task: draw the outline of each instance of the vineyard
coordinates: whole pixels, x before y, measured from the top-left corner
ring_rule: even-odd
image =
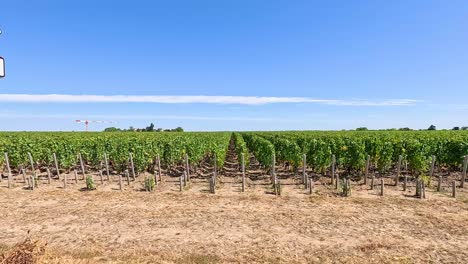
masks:
[[[0,263],[6,249],[23,240],[26,234],[43,239],[52,247],[45,257],[48,263],[361,263],[458,263],[467,257],[468,221],[468,189],[464,187],[468,163],[468,133],[463,131],[284,131],[280,132],[231,132],[134,133],[0,132],[1,165],[0,198],[2,202],[0,229],[5,230],[0,241]]]
[[[0,132],[0,150],[6,154],[1,161],[5,170],[8,157],[8,165],[13,172],[19,173],[23,167],[35,173],[36,168],[43,172],[47,169],[58,168],[57,173],[69,173],[73,170],[99,171],[106,168],[116,174],[121,174],[126,170],[131,170],[138,174],[144,172],[154,173],[159,165],[169,171],[182,172],[176,168],[197,170],[203,162],[213,164],[216,157],[215,167],[223,168],[230,144],[234,144],[233,151],[241,168],[241,154],[244,158],[244,167],[249,168],[251,157],[266,174],[274,171],[273,161],[277,167],[282,165],[290,171],[292,176],[297,175],[299,169],[324,176],[358,179],[368,176],[369,171],[382,176],[404,168],[408,175],[416,177],[432,176],[434,166],[444,173],[466,171],[468,148],[468,133],[464,131],[348,131],[331,132],[310,131],[299,131],[295,132],[230,132],[159,133],[155,134],[137,133],[92,133],[12,132]],[[330,175],[332,168],[335,175]]]
[[[336,165],[345,170],[347,174],[355,174],[364,171],[367,157],[370,156],[370,161],[380,173],[385,173],[394,166],[400,158],[407,163],[412,174],[419,175],[427,172],[432,156],[437,157],[437,163],[447,169],[459,170],[464,161],[464,156],[468,154],[468,133],[456,133],[449,131],[441,131],[435,132],[429,131],[407,132],[399,131],[387,132],[379,131],[363,132],[347,131],[343,132],[256,132],[243,134],[249,148],[263,166],[271,166],[271,157],[275,152],[277,162],[287,162],[296,168],[301,166],[303,153],[308,157],[307,164],[317,172],[323,172],[331,163],[332,155],[336,156]]]
[[[230,133],[160,133],[156,135],[151,135],[140,133],[66,133],[54,133],[44,132],[34,133],[19,133],[0,133],[0,147],[4,153],[8,153],[9,163],[12,168],[26,167],[30,165],[29,153],[31,154],[34,166],[41,168],[46,167],[54,168],[54,153],[60,169],[69,171],[77,166],[81,156],[82,161],[92,168],[98,168],[106,158],[116,173],[120,173],[129,166],[129,157],[131,153],[136,173],[153,170],[158,158],[164,166],[173,167],[181,163],[184,155],[188,155],[190,164],[195,166],[205,158],[212,158],[216,154],[218,166],[223,165],[230,138]]]

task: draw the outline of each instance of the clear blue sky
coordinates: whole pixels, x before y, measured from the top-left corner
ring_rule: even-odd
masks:
[[[74,123],[74,119],[107,120],[116,121],[119,127],[143,127],[154,121],[157,127],[171,128],[181,126],[188,130],[279,130],[302,129],[348,129],[364,126],[371,128],[407,127],[426,128],[431,124],[444,128],[468,125],[468,1],[417,0],[411,1],[269,1],[246,0],[226,1],[61,1],[3,0],[0,5],[0,55],[6,59],[6,77],[0,80],[0,130],[83,130],[82,126]],[[98,95],[94,102],[78,95]],[[107,125],[97,124],[90,127],[100,131]],[[115,95],[122,95],[120,102],[103,102],[115,99]],[[53,101],[48,94],[58,94]],[[175,96],[170,98],[156,96]]]

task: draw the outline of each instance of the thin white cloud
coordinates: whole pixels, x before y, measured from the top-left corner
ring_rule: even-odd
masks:
[[[260,105],[278,103],[311,103],[342,106],[407,106],[414,105],[420,101],[409,99],[375,100],[362,100],[358,99],[348,100],[322,99],[318,99],[306,97],[273,97],[251,96],[218,96],[190,95],[186,96],[182,95],[170,96],[148,95],[81,95],[59,94],[0,94],[0,102],[37,103],[152,103],[175,104],[191,104],[195,103],[210,104],[228,104],[251,105]]]
[[[224,117],[214,116],[204,116],[182,115],[90,115],[68,114],[28,114],[8,112],[0,112],[0,118],[11,119],[68,119],[73,121],[76,119],[97,120],[99,119],[114,120],[183,120],[216,121],[241,121],[264,122],[303,122],[303,120],[295,119],[256,117],[246,117],[228,116]]]

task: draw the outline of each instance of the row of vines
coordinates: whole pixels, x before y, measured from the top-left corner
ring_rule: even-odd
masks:
[[[64,132],[1,132],[0,137],[0,151],[8,154],[10,166],[16,168],[29,165],[28,152],[32,155],[34,162],[39,166],[53,166],[54,161],[53,156],[55,152],[60,168],[68,170],[76,166],[79,161],[78,155],[81,154],[84,162],[91,166],[99,166],[106,155],[109,163],[116,171],[121,172],[127,168],[130,152],[132,155],[135,168],[137,172],[149,170],[154,166],[156,159],[159,155],[162,166],[172,167],[181,163],[185,154],[188,155],[190,164],[195,166],[205,158],[216,154],[216,162],[219,167],[223,166],[231,135],[229,132],[197,133],[155,133],[151,134],[141,133],[108,133],[90,132],[86,133]],[[4,164],[4,158],[2,154],[0,162]]]
[[[11,167],[27,166],[29,162],[28,153],[32,155],[34,162],[40,166],[53,166],[53,156],[55,152],[60,168],[67,170],[77,165],[79,153],[88,165],[98,167],[103,160],[106,153],[109,162],[116,171],[121,172],[128,166],[129,154],[133,155],[134,166],[137,172],[152,169],[158,156],[163,166],[171,167],[181,163],[185,154],[188,154],[190,165],[197,166],[205,157],[212,157],[215,153],[218,167],[223,167],[231,137],[235,145],[235,151],[239,157],[243,154],[248,165],[250,152],[254,155],[261,165],[267,168],[271,166],[273,153],[278,162],[288,163],[294,168],[302,167],[302,154],[306,155],[307,165],[317,172],[324,172],[330,165],[332,155],[335,155],[337,166],[349,173],[360,172],[364,169],[368,155],[372,164],[379,172],[384,173],[391,169],[400,157],[408,163],[408,167],[415,175],[427,172],[431,156],[436,156],[438,164],[452,170],[459,169],[463,161],[463,156],[468,154],[468,133],[464,131],[346,131],[333,132],[315,131],[286,131],[282,132],[217,132],[171,133],[85,133],[63,132],[0,132],[0,151],[8,154]],[[3,155],[0,162],[4,164]]]
[[[379,172],[384,173],[393,168],[400,157],[407,162],[409,170],[416,175],[426,173],[432,156],[436,157],[438,164],[452,170],[460,169],[464,155],[468,155],[468,133],[461,131],[371,131],[364,132],[359,131],[290,131],[285,132],[244,132],[242,135],[249,149],[263,166],[267,167],[271,166],[272,154],[275,153],[277,162],[286,162],[297,168],[302,165],[302,154],[306,155],[307,164],[317,172],[324,172],[331,162],[332,155],[336,155],[336,165],[349,173],[363,172],[369,155],[370,161]]]

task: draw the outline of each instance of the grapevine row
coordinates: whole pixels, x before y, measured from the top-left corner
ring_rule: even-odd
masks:
[[[468,133],[461,131],[417,131],[413,132],[399,131],[392,131],[386,132],[382,131],[354,132],[350,131],[342,132],[299,131],[295,132],[246,132],[242,133],[250,151],[255,155],[260,163],[266,167],[271,166],[272,154],[275,153],[278,162],[289,163],[296,168],[302,165],[302,153],[307,155],[307,164],[317,172],[323,172],[330,164],[332,155],[336,156],[336,164],[349,173],[353,173],[363,171],[366,163],[367,156],[370,155],[370,160],[379,172],[384,173],[391,169],[400,156],[407,162],[411,171],[417,175],[427,172],[431,157],[436,155],[438,164],[449,169],[459,169],[463,161],[463,156],[468,154]]]
[[[156,158],[159,157],[163,166],[172,167],[180,164],[185,154],[189,156],[189,163],[195,166],[206,157],[216,155],[216,162],[219,167],[223,167],[230,138],[230,133],[226,132],[204,133],[159,133],[155,134],[135,133],[84,133],[62,132],[1,132],[0,137],[0,151],[8,154],[10,166],[16,168],[29,165],[28,152],[32,155],[34,162],[39,166],[53,166],[53,154],[55,153],[61,169],[71,170],[79,161],[78,154],[82,156],[84,162],[91,166],[97,167],[104,159],[105,153],[110,164],[117,172],[121,172],[127,168],[130,154],[132,153],[135,170],[139,172],[152,169],[155,163]],[[0,162],[4,162],[3,156]]]

